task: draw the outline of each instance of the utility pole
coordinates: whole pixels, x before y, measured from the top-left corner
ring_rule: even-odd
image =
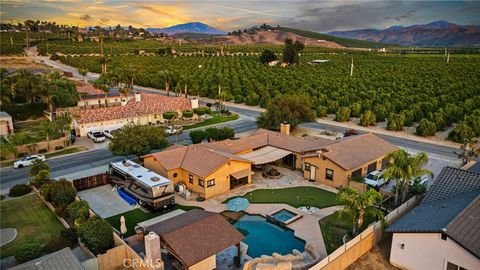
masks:
[[[449,63],[450,55],[450,53],[448,53],[447,56],[447,65]]]
[[[350,72],[350,76],[353,76],[353,72],[354,66],[353,57],[352,59]]]

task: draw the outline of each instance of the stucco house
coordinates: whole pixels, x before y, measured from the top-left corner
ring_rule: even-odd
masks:
[[[176,111],[180,113],[183,110],[188,110],[196,107],[191,104],[198,106],[198,101],[182,97],[175,97],[163,96],[158,94],[140,93],[136,93],[131,96],[122,96],[122,100],[119,104],[114,102],[110,103],[111,107],[100,107],[81,109],[73,113],[73,126],[77,136],[85,136],[90,131],[100,131],[116,129],[120,128],[129,123],[144,125],[153,124],[159,124],[164,122],[163,116],[163,112],[170,111]]]
[[[426,196],[420,204],[400,219],[388,227],[386,231],[393,234],[390,258],[390,263],[403,269],[422,270],[426,269],[467,270],[480,269],[480,174],[473,171],[450,167],[445,167],[427,192]]]
[[[6,136],[12,133],[13,133],[14,128],[13,126],[13,122],[12,118],[7,112],[1,111],[0,114],[0,136]]]

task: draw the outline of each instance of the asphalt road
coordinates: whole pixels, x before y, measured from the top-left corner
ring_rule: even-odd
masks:
[[[107,149],[97,149],[49,159],[48,162],[52,170],[52,176],[55,177],[88,169],[107,164],[113,161],[121,160],[124,157],[115,156]],[[449,147],[415,141],[407,139],[384,135],[379,134],[379,136],[392,143],[400,147],[416,151],[423,151],[430,155],[434,155],[441,158],[452,160],[456,159],[456,155],[452,152],[458,149]],[[230,106],[226,106],[226,108],[240,115],[240,119],[217,125],[220,126],[230,126],[238,133],[255,130],[256,128],[255,118],[260,114],[257,110],[244,107]],[[4,192],[14,185],[28,181],[28,168],[17,169],[9,168],[2,168],[0,171],[0,190]],[[307,128],[329,130],[337,132],[343,132],[346,128],[320,123],[305,123],[300,126]],[[43,60],[44,62],[57,68],[72,72],[76,77],[80,76],[74,68],[51,61],[45,58],[38,58]],[[183,144],[190,143],[189,132],[186,131],[177,137],[173,136],[169,137],[170,142],[174,143],[176,141]],[[158,91],[154,91],[141,87],[135,87],[135,90],[160,94]],[[96,74],[89,74],[89,79],[96,77]],[[205,100],[199,102],[205,104]]]

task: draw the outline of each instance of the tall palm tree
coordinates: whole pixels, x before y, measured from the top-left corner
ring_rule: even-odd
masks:
[[[54,122],[48,121],[46,121],[41,123],[41,129],[42,133],[46,136],[47,144],[47,148],[49,152],[50,150],[50,135],[52,135],[56,130],[56,125]]]
[[[174,76],[173,72],[172,72],[168,70],[162,70],[158,72],[158,75],[164,83],[165,84],[165,88],[167,96],[169,96],[170,86],[172,82]]]
[[[399,150],[392,152],[386,157],[387,161],[387,167],[384,172],[384,179],[392,179],[396,181],[395,188],[395,204],[399,206],[399,198],[401,203],[405,202],[408,194],[410,181],[420,177],[426,174],[433,176],[433,173],[429,170],[424,168],[428,162],[428,158],[427,154],[422,152],[412,156],[404,150]]]
[[[31,72],[25,69],[21,69],[17,71],[16,71],[14,75],[12,75],[16,81],[16,88],[25,98],[28,102],[32,103],[36,102],[36,98],[39,90],[38,77]]]
[[[349,216],[352,220],[352,235],[355,236],[359,233],[359,231],[363,224],[366,217],[374,217],[378,219],[383,219],[383,213],[380,209],[375,207],[375,203],[379,203],[382,201],[382,197],[380,193],[373,189],[370,189],[362,193],[350,187],[344,187],[337,193],[336,198],[338,204],[344,206],[340,211],[340,215],[345,215]]]

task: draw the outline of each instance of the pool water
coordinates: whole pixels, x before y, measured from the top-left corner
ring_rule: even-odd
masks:
[[[245,215],[238,220],[234,225],[234,227],[244,231],[248,232],[243,241],[248,245],[247,255],[253,258],[259,257],[262,255],[267,255],[271,256],[274,252],[284,255],[291,253],[294,248],[302,252],[304,251],[305,243],[304,241],[294,236],[294,232],[292,230],[286,229],[267,221],[264,217],[257,215]]]
[[[282,210],[272,215],[273,218],[279,221],[284,222],[285,222],[296,216],[296,214],[291,212],[287,210]]]

